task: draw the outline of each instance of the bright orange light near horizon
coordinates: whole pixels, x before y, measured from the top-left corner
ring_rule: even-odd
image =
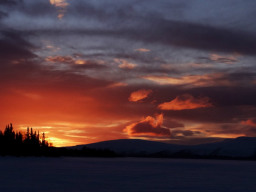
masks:
[[[47,141],[55,147],[63,147],[74,146],[80,144],[79,142],[71,141],[73,140],[66,139],[55,137],[51,137],[47,138]]]

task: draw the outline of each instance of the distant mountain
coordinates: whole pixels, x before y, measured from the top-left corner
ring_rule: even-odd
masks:
[[[152,141],[135,139],[122,139],[118,140],[114,140],[106,141],[90,144],[84,145],[79,145],[72,148],[81,149],[84,147],[86,147],[94,149],[108,149],[113,151],[117,153],[126,154],[139,154],[137,153],[144,154],[149,154],[156,153],[161,151],[165,151],[176,152],[184,148],[180,145],[169,144],[165,143]]]
[[[194,146],[169,144],[160,142],[151,141],[135,139],[126,139],[106,141],[102,142],[84,145],[79,145],[71,148],[80,149],[84,147],[94,149],[107,149],[113,151],[118,154],[128,156],[143,156],[166,157],[176,157],[211,158],[252,158],[256,157],[256,138],[252,137],[240,137],[235,139],[227,139],[223,141],[214,143],[195,145]]]

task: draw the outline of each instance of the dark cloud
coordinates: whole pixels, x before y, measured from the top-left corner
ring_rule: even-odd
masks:
[[[176,119],[180,121],[185,121],[205,123],[238,123],[239,121],[240,120],[245,118],[256,112],[253,108],[248,106],[242,107],[236,106],[222,107],[220,106],[216,107],[199,109],[195,109],[191,111],[189,110],[171,112],[173,111],[165,111],[165,115],[172,118]]]
[[[182,22],[161,19],[151,20],[151,22],[155,24],[150,27],[155,27],[150,30],[148,29],[146,33],[140,38],[150,42],[157,42],[174,46],[191,48],[196,49],[214,51],[232,53],[237,52],[242,54],[255,55],[256,41],[256,35],[240,31],[232,30],[194,23]],[[138,31],[137,36],[140,37],[140,31]],[[134,33],[134,38],[136,37],[136,33]]]
[[[0,5],[12,5],[17,3],[19,1],[15,0],[1,0],[0,3]],[[22,0],[20,0],[20,1],[21,1]]]
[[[35,56],[35,55],[32,51],[33,48],[36,48],[22,37],[20,32],[16,31],[0,31],[0,59],[3,60],[8,60],[25,59],[30,58]]]
[[[1,19],[8,16],[9,12],[9,10],[5,8],[10,8],[12,9],[14,5],[18,5],[16,4],[22,2],[22,0],[1,0],[0,3],[0,19]]]
[[[88,92],[89,90],[107,86],[111,84],[111,81],[102,80],[91,77],[84,75],[75,74],[72,70],[68,71],[62,71],[53,69],[55,68],[41,66],[36,63],[36,61],[21,61],[17,64],[11,64],[2,68],[3,70],[0,72],[1,76],[0,78],[2,82],[2,89],[7,88],[11,86],[14,86],[20,89],[27,89],[41,92],[42,91],[57,92],[57,91],[65,93],[70,93],[74,92],[78,93],[78,92],[82,94]]]
[[[230,86],[223,86],[207,87],[191,89],[187,90],[191,93],[200,94],[206,94],[210,97],[212,102],[214,106],[221,106],[225,107],[232,106],[256,106],[256,102],[254,98],[256,97],[256,92],[255,87],[251,82],[252,80],[250,76],[245,75],[244,78],[237,79],[239,76],[239,74],[230,77],[230,81],[243,83],[243,87],[242,85]]]
[[[158,43],[171,46],[201,50],[213,51],[231,53],[237,52],[242,54],[251,55],[256,55],[256,36],[252,33],[246,32],[242,30],[224,28],[222,27],[212,26],[209,24],[201,24],[188,21],[166,19],[162,14],[153,14],[150,12],[146,12],[144,16],[139,10],[142,8],[137,9],[130,3],[121,3],[112,7],[112,4],[108,4],[104,7],[96,4],[76,2],[69,4],[69,10],[66,14],[71,16],[65,25],[52,25],[51,28],[44,27],[40,29],[34,29],[32,30],[45,33],[66,34],[74,33],[83,35],[102,36],[110,36],[114,38],[125,38],[132,39],[135,41],[142,41],[148,43]],[[34,16],[44,9],[45,12],[55,9],[48,3],[39,1],[39,3],[27,3],[26,6],[23,5],[20,11]],[[91,18],[94,22],[88,30],[88,26],[77,23],[75,18],[81,17],[82,15],[86,19]],[[222,62],[226,62],[225,58]],[[73,24],[69,23],[71,20]]]
[[[185,125],[184,124],[168,118],[165,118],[164,123],[165,126],[169,128],[171,128],[184,127]]]
[[[47,34],[76,34],[96,36],[103,36],[115,38],[126,38],[131,39],[135,41],[141,41],[147,43],[158,43],[166,45],[184,48],[192,48],[192,49],[212,51],[228,53],[233,53],[237,52],[241,54],[250,55],[256,55],[256,35],[240,31],[236,31],[225,29],[204,25],[191,23],[172,21],[158,19],[154,20],[154,18],[147,26],[126,28],[122,29],[99,29],[101,30],[93,29],[84,29],[80,28],[76,29],[71,29],[64,31],[56,29],[34,30],[34,32],[42,33]]]
[[[51,66],[46,66],[41,63],[41,59],[32,52],[37,48],[31,44],[25,39],[22,37],[22,33],[17,31],[7,32],[5,31],[1,33],[0,44],[0,59],[1,63],[0,68],[1,89],[9,88],[14,86],[20,88],[29,89],[46,90],[44,89],[50,90],[48,89],[56,90],[56,86],[60,90],[66,90],[70,89],[75,90],[80,90],[82,86],[85,89],[90,89],[103,86],[103,87],[108,85],[112,83],[111,81],[100,80],[95,78],[89,77],[85,75],[78,75],[74,73],[72,69],[64,71],[58,70]],[[97,64],[92,63],[88,63],[89,67],[93,67]],[[64,62],[67,62],[67,58],[65,57]]]
[[[7,16],[7,13],[4,12],[0,10],[0,19],[1,19]]]

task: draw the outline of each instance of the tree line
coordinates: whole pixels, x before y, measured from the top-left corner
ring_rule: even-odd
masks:
[[[15,132],[12,124],[8,124],[10,125],[7,125],[4,131],[0,131],[0,155],[7,155],[26,156],[33,155],[37,156],[42,155],[48,150],[49,146],[49,145],[45,138],[45,133],[42,133],[41,137],[39,132],[33,131],[33,128],[27,128],[27,132],[24,134],[20,132]]]
[[[41,156],[58,157],[62,156],[77,157],[115,157],[118,155],[113,152],[114,151],[97,149],[92,149],[85,147],[81,149],[57,147],[53,147],[47,142],[45,132],[40,135],[39,131],[34,131],[33,128],[27,128],[27,133],[15,132],[12,123],[6,126],[4,132],[0,131],[0,156]]]

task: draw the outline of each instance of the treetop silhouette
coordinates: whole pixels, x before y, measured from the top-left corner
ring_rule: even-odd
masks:
[[[24,136],[21,132],[15,132],[12,124],[8,124],[10,125],[7,125],[4,131],[0,131],[0,155],[18,155],[16,156],[25,155],[42,155],[46,150],[49,146],[48,142],[45,140],[45,136],[44,132],[40,138],[40,132],[33,131],[33,128],[27,128],[27,132]]]

